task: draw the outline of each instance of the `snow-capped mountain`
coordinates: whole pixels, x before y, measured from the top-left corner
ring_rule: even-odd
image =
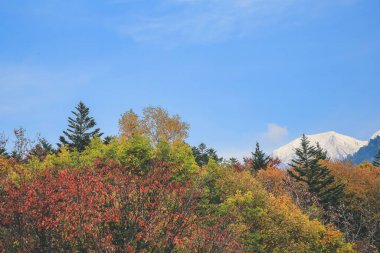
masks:
[[[376,139],[379,135],[380,137],[380,130],[376,132],[371,136],[370,140]]]
[[[354,154],[349,156],[348,159],[353,161],[355,164],[359,164],[365,161],[370,162],[372,162],[377,154],[380,148],[380,131],[379,131],[372,135],[370,140],[368,144],[362,147]]]
[[[322,148],[327,151],[329,157],[334,160],[341,160],[345,159],[348,155],[352,155],[358,151],[362,147],[368,144],[368,141],[364,141],[358,140],[352,137],[340,134],[333,131],[318,134],[310,135],[306,135],[313,146],[318,142],[321,147]],[[287,144],[273,151],[272,156],[280,159],[283,163],[288,164],[294,157],[295,153],[295,149],[299,147],[301,140],[301,136]],[[377,134],[380,135],[380,130]]]

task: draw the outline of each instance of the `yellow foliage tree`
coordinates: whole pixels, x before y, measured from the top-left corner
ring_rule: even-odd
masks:
[[[357,247],[360,252],[376,252],[380,247],[380,172],[379,168],[370,163],[366,162],[356,166],[350,163],[324,161],[326,165],[338,180],[346,184],[345,192],[345,196],[343,200],[343,204],[339,211],[338,224],[342,224],[341,228],[350,240],[357,242]]]
[[[24,180],[28,180],[32,175],[32,171],[23,165],[19,163],[14,159],[8,159],[4,157],[0,156],[0,186],[9,181],[10,181],[17,184],[22,181]]]
[[[168,112],[161,107],[155,107],[151,106],[144,109],[142,118],[140,119],[138,115],[131,110],[123,114],[119,122],[119,133],[121,138],[128,139],[135,135],[144,135],[150,138],[153,145],[157,145],[161,141],[172,143],[177,140],[183,140],[188,137],[189,125],[181,120],[181,118],[177,115],[170,116]]]
[[[234,220],[232,227],[241,237],[248,249],[258,252],[354,252],[351,244],[345,242],[344,236],[337,230],[331,226],[326,226],[317,220],[312,220],[306,215],[294,204],[289,196],[283,195],[275,196],[267,192],[259,182],[247,171],[237,172],[229,168],[225,168],[219,172],[219,177],[216,181],[218,190],[221,197],[222,203],[220,207],[222,213],[232,215]],[[281,173],[275,173],[277,178],[282,178]]]
[[[119,121],[119,134],[122,139],[126,139],[127,140],[133,137],[133,135],[139,135],[143,134],[144,131],[142,127],[142,123],[139,119],[139,117],[131,108],[130,110],[123,114],[122,115]]]

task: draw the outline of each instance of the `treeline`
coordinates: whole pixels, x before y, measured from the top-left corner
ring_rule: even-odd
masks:
[[[119,135],[111,137],[104,137],[86,106],[80,102],[68,120],[68,128],[64,131],[56,148],[41,137],[34,144],[26,137],[23,129],[15,130],[16,139],[13,151],[7,152],[4,136],[0,144],[0,249],[5,252],[249,252],[376,252],[380,245],[380,168],[368,163],[355,166],[349,163],[331,162],[319,146],[313,147],[304,136],[289,170],[278,169],[279,161],[268,156],[260,149],[258,142],[251,157],[245,158],[243,164],[232,158],[227,160],[219,157],[217,151],[202,144],[194,148],[185,142],[190,127],[177,115],[171,115],[161,107],[146,107],[141,116],[130,110],[123,114],[119,121]]]

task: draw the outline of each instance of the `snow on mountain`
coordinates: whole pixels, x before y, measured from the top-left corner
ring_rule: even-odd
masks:
[[[380,130],[376,132],[371,136],[370,140],[371,139],[372,140],[378,137],[379,135],[380,137]]]
[[[318,142],[321,147],[322,148],[327,151],[329,157],[334,160],[343,160],[349,155],[356,153],[360,148],[368,144],[368,141],[364,141],[358,140],[352,137],[340,134],[333,131],[318,134],[310,135],[306,135],[313,146]],[[287,144],[273,151],[272,156],[280,159],[283,163],[288,164],[294,157],[295,149],[299,147],[301,140],[301,136]],[[380,136],[380,130],[379,133]]]
[[[380,131],[378,131],[372,135],[370,140],[369,140],[368,144],[360,148],[356,153],[351,156],[348,157],[348,159],[352,160],[355,164],[359,164],[365,161],[372,162],[374,159],[380,147]]]

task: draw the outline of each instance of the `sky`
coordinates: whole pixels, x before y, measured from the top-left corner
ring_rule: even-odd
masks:
[[[139,114],[145,106],[162,106],[172,114],[179,114],[191,127],[188,141],[192,146],[203,142],[217,150],[223,157],[239,157],[248,156],[258,140],[267,153],[304,133],[311,134],[333,130],[365,141],[380,128],[380,0],[109,0],[24,0],[12,1],[0,0],[0,131],[11,138],[13,128],[24,127],[32,139],[39,133],[53,143],[57,143],[59,136],[67,126],[67,117],[80,100],[90,107],[91,114],[105,135],[117,135],[120,115],[131,108]]]

